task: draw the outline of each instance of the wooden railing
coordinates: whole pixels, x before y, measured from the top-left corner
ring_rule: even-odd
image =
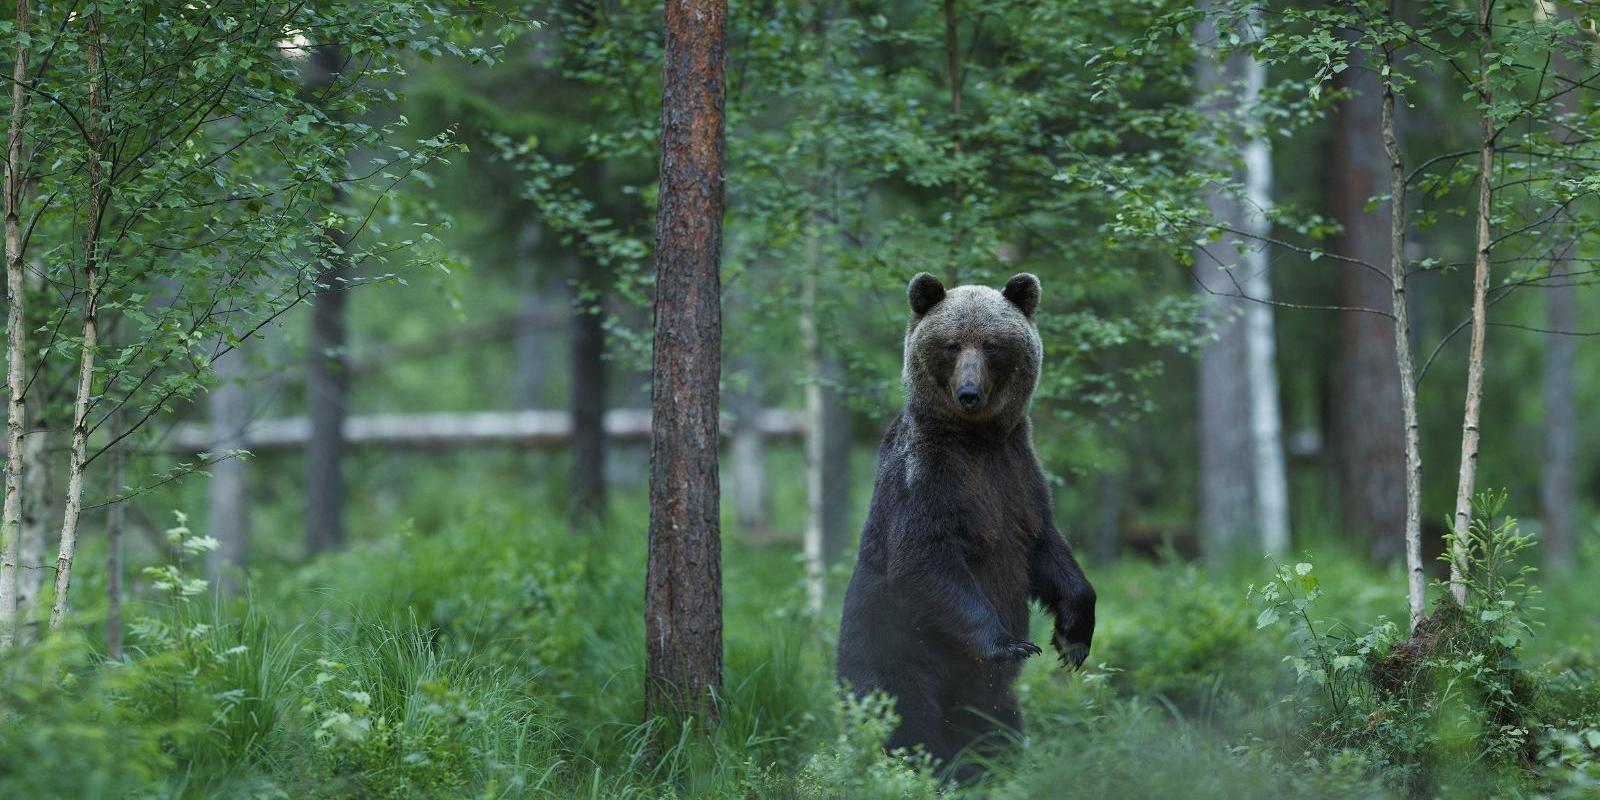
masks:
[[[572,416],[564,411],[526,410],[452,413],[404,413],[357,415],[347,418],[343,437],[350,445],[425,450],[491,445],[511,445],[541,449],[556,449],[567,445],[572,435]],[[165,440],[170,451],[189,453],[209,451],[222,447],[259,451],[302,447],[309,436],[310,424],[305,416],[252,421],[246,428],[238,440],[202,423],[180,423]],[[613,409],[606,412],[603,423],[608,437],[618,441],[647,442],[651,431],[648,409]],[[785,409],[765,409],[756,421],[763,438],[798,439],[805,435],[803,414]],[[721,421],[724,437],[732,430],[728,416]]]

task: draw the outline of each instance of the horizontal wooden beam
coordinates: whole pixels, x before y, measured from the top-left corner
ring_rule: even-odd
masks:
[[[512,445],[536,449],[559,449],[568,445],[572,435],[572,415],[562,410],[503,411],[358,415],[347,418],[344,431],[346,441],[352,445],[425,450],[491,445]],[[305,416],[252,421],[236,445],[227,436],[203,423],[179,423],[165,440],[168,451],[191,453],[240,448],[252,451],[298,448],[306,443],[311,429]],[[605,432],[612,440],[624,442],[647,442],[650,435],[650,417],[648,409],[609,409],[604,415]],[[758,418],[758,427],[767,438],[795,439],[804,437],[805,427],[801,413],[785,409],[765,409]],[[730,418],[722,417],[723,436],[731,430]]]

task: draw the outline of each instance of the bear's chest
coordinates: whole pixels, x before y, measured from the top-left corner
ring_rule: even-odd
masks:
[[[1042,530],[1043,521],[1035,494],[1037,489],[1032,465],[1012,453],[1000,452],[985,457],[967,460],[963,467],[962,479],[955,483],[960,497],[958,505],[965,510],[969,552],[974,561],[1025,559]]]
[[[974,471],[963,484],[966,495],[960,504],[970,511],[966,527],[966,562],[980,590],[994,605],[1007,629],[1020,637],[1026,632],[1031,555],[1044,527],[1033,492],[1035,480],[1033,470],[1013,459],[1001,458],[973,465]]]

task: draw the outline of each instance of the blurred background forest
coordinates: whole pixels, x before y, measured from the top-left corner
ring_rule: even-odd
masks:
[[[314,8],[271,3],[21,2],[5,24],[0,50],[13,55],[6,192],[12,377],[15,469],[7,470],[6,650],[0,654],[0,785],[7,796],[728,797],[1111,796],[1589,796],[1600,789],[1600,621],[1590,591],[1600,557],[1600,347],[1599,50],[1591,3],[1288,3],[747,2],[727,8],[725,215],[722,236],[722,566],[727,673],[721,726],[642,717],[653,303],[663,64],[663,8],[634,0],[533,4],[340,0]],[[836,700],[830,652],[883,428],[899,409],[906,280],[919,271],[997,287],[1018,271],[1041,277],[1045,372],[1033,405],[1034,440],[1054,487],[1058,521],[1102,598],[1091,668],[1072,674],[1030,662],[1020,692],[1030,738],[977,787],[942,787],[927,765],[883,755],[884,708]],[[1432,581],[1447,578],[1446,533],[1461,530],[1467,614],[1433,613],[1447,589],[1433,584],[1419,636],[1407,624],[1407,523]],[[1480,465],[1462,493],[1463,409],[1477,334],[1483,335]],[[1407,504],[1407,386],[1416,387],[1419,502]],[[1485,318],[1473,326],[1474,270],[1483,267]],[[1414,363],[1397,368],[1397,328]],[[1459,504],[1491,488],[1468,519]]]

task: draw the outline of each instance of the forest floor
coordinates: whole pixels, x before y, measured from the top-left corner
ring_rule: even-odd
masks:
[[[888,758],[879,745],[890,724],[880,704],[842,704],[830,674],[837,613],[808,614],[797,548],[790,542],[758,547],[725,536],[726,692],[723,723],[711,734],[663,721],[641,723],[643,516],[623,513],[605,531],[574,532],[512,499],[477,499],[438,525],[401,525],[306,566],[265,565],[243,595],[225,601],[208,592],[130,607],[128,660],[105,662],[92,603],[77,633],[0,661],[0,797],[843,797],[1111,797],[1596,796],[1600,716],[1592,670],[1600,661],[1600,624],[1581,580],[1546,582],[1537,633],[1508,661],[1475,669],[1514,669],[1538,688],[1518,718],[1474,713],[1471,692],[1445,714],[1447,691],[1415,709],[1362,683],[1365,666],[1352,660],[1319,683],[1306,629],[1269,621],[1246,588],[1271,581],[1273,565],[1253,560],[1216,572],[1170,560],[1087,565],[1101,597],[1094,651],[1085,670],[1065,673],[1048,657],[1029,660],[1018,686],[1029,732],[976,786],[951,787],[913,759]],[[1321,594],[1309,617],[1354,654],[1389,620],[1403,619],[1404,585],[1399,570],[1377,572],[1332,544],[1308,548]],[[1049,640],[1043,615],[1035,614],[1036,641]],[[165,584],[147,572],[146,593]]]

